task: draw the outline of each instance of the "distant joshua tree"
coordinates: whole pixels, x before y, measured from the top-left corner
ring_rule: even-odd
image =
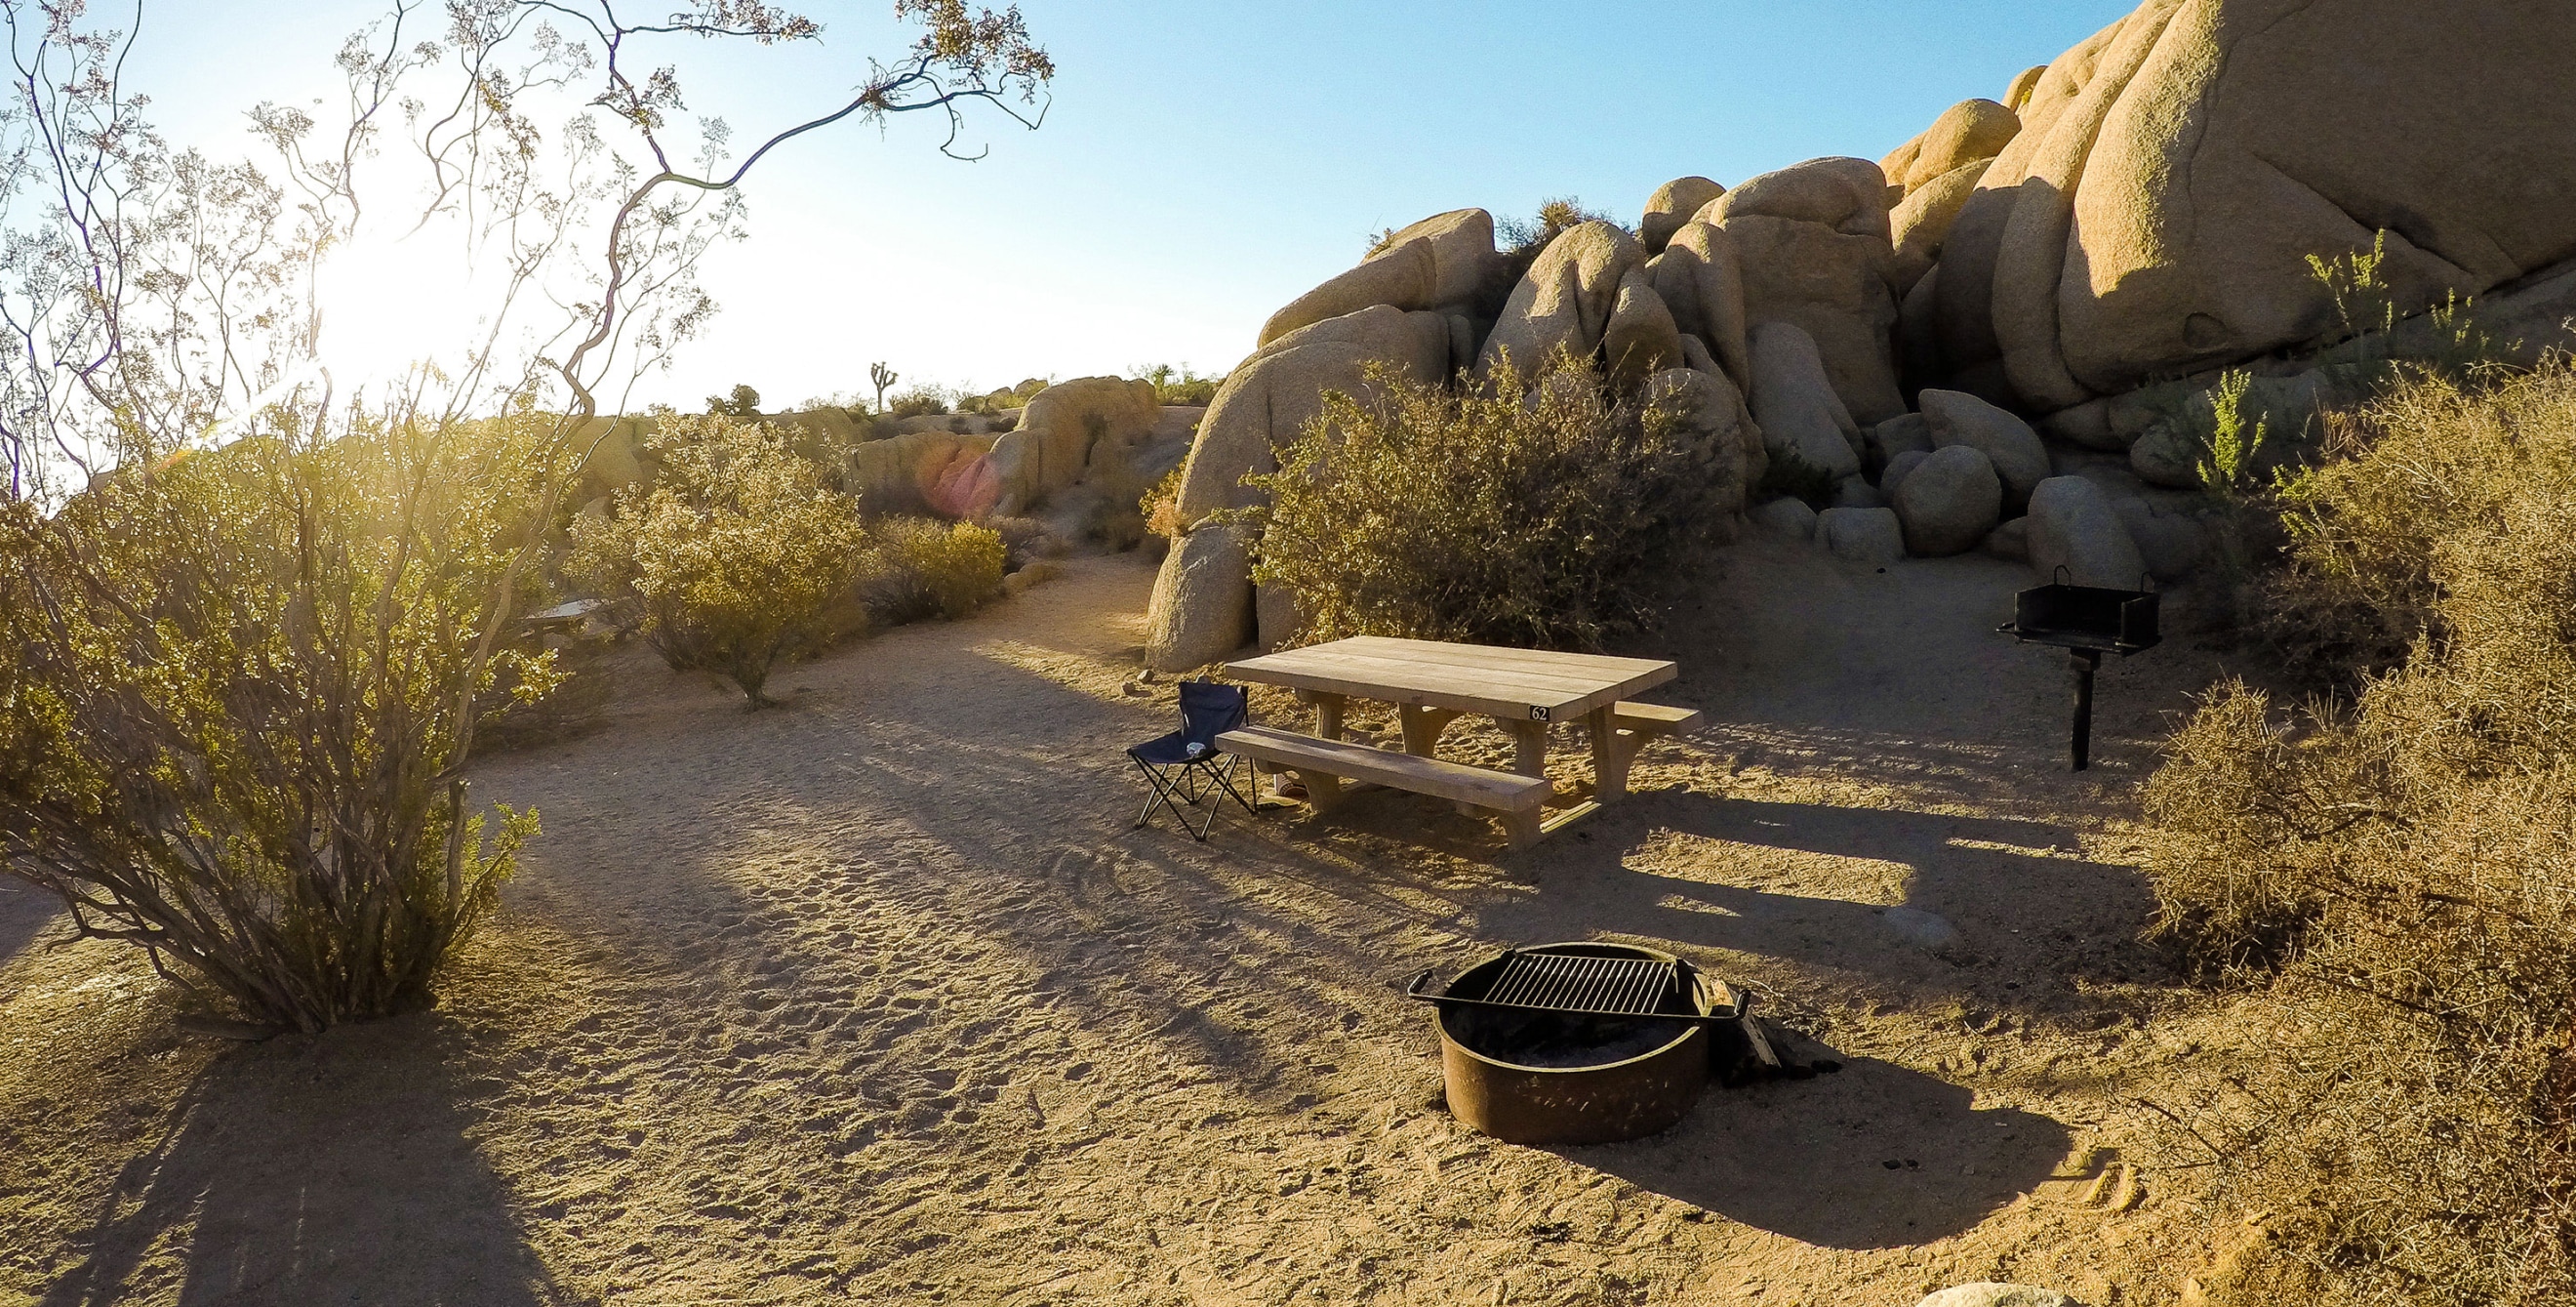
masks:
[[[761,394],[748,384],[736,384],[727,396],[707,396],[707,410],[709,414],[751,419],[760,417]]]
[[[875,388],[877,397],[875,410],[880,416],[885,413],[885,392],[899,379],[899,375],[882,361],[871,364],[871,378]]]

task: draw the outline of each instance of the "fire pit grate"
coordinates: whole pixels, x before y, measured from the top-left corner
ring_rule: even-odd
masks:
[[[1415,977],[1407,992],[1414,999],[1447,1008],[1458,1006],[1588,1017],[1643,1017],[1702,1022],[1735,1019],[1741,1011],[1734,1003],[1713,1015],[1699,1016],[1690,1003],[1692,979],[1678,959],[1512,949],[1501,956],[1489,976],[1463,975],[1442,994],[1425,992],[1432,972],[1427,969]]]
[[[1639,958],[1584,957],[1513,952],[1484,1001],[1493,1004],[1605,1015],[1649,1015],[1657,1010],[1666,994],[1679,987],[1678,965]]]

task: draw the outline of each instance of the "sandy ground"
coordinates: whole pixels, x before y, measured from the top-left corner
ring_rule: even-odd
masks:
[[[2219,666],[2187,637],[2103,674],[2094,772],[2066,771],[2064,658],[1992,633],[2025,571],[1979,558],[1860,569],[1784,545],[1750,543],[1641,651],[1678,658],[1685,676],[1653,697],[1706,709],[1710,725],[1641,758],[1634,797],[1515,855],[1494,825],[1410,794],[1369,792],[1330,817],[1222,818],[1212,843],[1129,827],[1141,792],[1119,749],[1168,728],[1170,687],[1130,684],[1151,566],[1135,556],[1075,561],[1066,577],[964,622],[899,630],[784,675],[793,706],[755,716],[706,683],[625,652],[603,730],[483,764],[477,795],[540,809],[546,833],[429,1014],[242,1046],[176,1034],[166,990],[124,949],[78,941],[25,889],[0,892],[0,1303],[1521,1303],[1909,1304],[1928,1289],[1983,1277],[2049,1283],[2099,1304],[2169,1302],[2227,1216],[2200,1208],[2189,1171],[2157,1169],[2138,1099],[2181,1101],[2224,1019],[2131,941],[2150,904],[2121,825],[2165,721]],[[1398,994],[1419,967],[1452,971],[1507,945],[1580,937],[1657,943],[1756,990],[1772,1016],[1836,1052],[1841,1074],[1710,1092],[1672,1132],[1631,1144],[1546,1151],[1491,1142],[1445,1114],[1428,1011]],[[1900,905],[1943,915],[1964,937],[1946,961],[1906,944],[1882,911]],[[1454,730],[1462,756],[1502,756],[1498,734]],[[1578,732],[1560,726],[1555,768],[1584,775]]]

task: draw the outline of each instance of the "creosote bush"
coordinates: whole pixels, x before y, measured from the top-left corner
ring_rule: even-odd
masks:
[[[1000,590],[1008,554],[1002,534],[992,528],[969,522],[946,523],[924,518],[897,517],[878,524],[875,542],[864,563],[865,580],[860,587],[872,614],[889,626],[933,617],[952,618],[964,616]]]
[[[504,674],[524,702],[543,697],[557,676],[548,655],[506,649],[486,664],[474,656],[494,592],[538,500],[523,424],[496,420],[469,428],[362,430],[305,450],[264,435],[110,475],[48,517],[25,501],[0,505],[0,866],[62,897],[84,933],[144,946],[158,971],[202,1006],[304,1031],[426,1007],[436,967],[487,916],[536,815],[502,810],[489,830],[449,772],[470,737],[459,717]]]
[[[649,491],[621,491],[611,515],[577,520],[569,571],[603,595],[635,598],[645,608],[645,635],[673,668],[709,668],[736,682],[755,709],[775,705],[763,689],[777,662],[821,649],[835,633],[832,618],[858,575],[868,542],[853,497],[827,488],[821,468],[796,454],[777,428],[718,414],[665,416],[653,444],[662,461],[660,478]]]
[[[2560,1303],[2576,1299],[2576,372],[2562,366],[2473,390],[2429,374],[2400,385],[2341,432],[2339,455],[2287,485],[2290,563],[2273,588],[2321,657],[2338,660],[2351,694],[2288,715],[2242,684],[2216,690],[2181,732],[2147,790],[2158,935],[2203,979],[2254,991],[2244,1010],[2263,1024],[2222,1092],[2176,1113],[2176,1145],[2215,1165],[2243,1206],[2274,1211],[2277,1236],[2262,1266],[2213,1291],[2219,1303]]]
[[[1298,594],[1308,641],[1372,634],[1530,646],[1590,648],[1654,622],[1660,587],[1703,557],[1721,520],[1711,450],[1695,445],[1687,415],[1612,396],[1590,364],[1559,360],[1530,386],[1506,367],[1490,383],[1461,393],[1378,368],[1368,374],[1365,397],[1328,393],[1322,414],[1281,454],[1278,472],[1256,479],[1271,503],[1233,513],[1261,543],[1255,581]]]

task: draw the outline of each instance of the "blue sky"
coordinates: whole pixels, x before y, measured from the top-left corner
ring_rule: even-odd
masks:
[[[719,255],[708,279],[725,312],[713,330],[642,396],[684,403],[745,380],[772,404],[865,387],[869,362],[884,359],[910,380],[991,386],[1170,362],[1219,372],[1235,364],[1270,311],[1358,258],[1371,231],[1468,204],[1516,215],[1564,194],[1630,219],[1658,183],[1696,172],[1726,183],[1820,154],[1882,155],[1960,98],[1999,97],[2015,72],[2052,57],[2133,6],[2113,0],[1868,3],[1347,3],[1342,0],[1022,0],[1030,27],[1060,66],[1046,127],[1032,134],[990,115],[975,124],[991,155],[971,165],[941,158],[929,122],[838,129],[794,144],[751,177],[752,239]],[[373,3],[315,0],[282,22],[275,0],[149,0],[129,82],[155,96],[154,118],[175,138],[221,148],[236,140],[242,108],[326,91],[337,38],[379,11]],[[819,47],[783,52],[682,43],[654,59],[679,63],[693,111],[725,115],[740,140],[823,108],[906,41],[887,0],[806,6],[827,28]],[[120,1],[93,0],[103,19]]]

